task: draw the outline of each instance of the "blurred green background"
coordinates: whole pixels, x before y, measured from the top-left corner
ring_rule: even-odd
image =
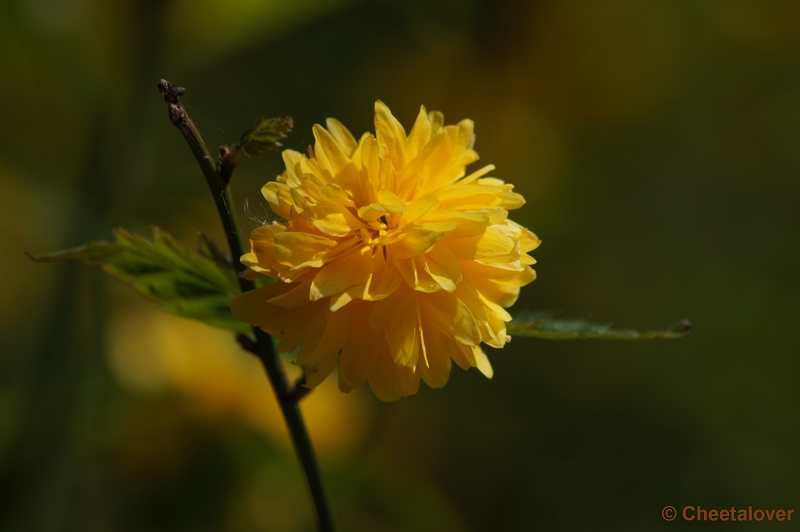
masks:
[[[285,146],[303,151],[312,140],[311,125],[336,116],[357,135],[372,128],[372,102],[382,98],[408,129],[421,104],[444,112],[447,124],[472,117],[482,164],[496,164],[495,176],[514,183],[529,203],[512,216],[542,237],[537,281],[524,290],[518,309],[560,309],[645,330],[690,317],[696,331],[682,340],[638,343],[552,342],[521,338],[492,354],[495,379],[455,369],[447,388],[381,405],[366,389],[340,395],[333,379],[303,401],[342,531],[655,530],[689,526],[661,521],[662,506],[795,508],[800,512],[800,360],[800,2],[722,0],[558,0],[554,1],[442,0],[171,0],[4,0],[0,5],[0,436],[0,530],[16,531],[311,531],[310,502],[270,390],[257,363],[222,332],[161,313],[123,286],[81,266],[34,264],[21,251],[45,252],[107,237],[118,226],[142,232],[155,223],[190,243],[201,229],[222,240],[214,208],[190,151],[168,120],[156,84],[161,76],[188,89],[184,102],[211,147],[234,140],[261,116],[294,116],[296,127]],[[232,183],[238,209],[251,228],[270,216],[258,188],[283,170],[279,154],[241,164]]]

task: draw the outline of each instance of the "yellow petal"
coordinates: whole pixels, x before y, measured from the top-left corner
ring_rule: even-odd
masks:
[[[341,392],[344,393],[348,394],[352,391],[353,387],[348,385],[344,380],[341,371],[339,372],[338,381],[338,385]]]
[[[382,159],[380,163],[380,169],[376,180],[375,176],[371,176],[376,190],[378,191],[386,189],[391,190],[395,190],[398,180],[397,171],[395,165],[391,159]],[[382,148],[381,144],[378,149]]]
[[[499,304],[489,299],[482,293],[478,292],[481,299],[485,305],[490,319],[496,318],[503,322],[503,324],[497,324],[502,327],[505,327],[504,323],[512,320],[512,316]]]
[[[384,189],[379,191],[378,198],[381,204],[385,206],[394,206],[402,209],[405,206],[406,202],[399,197],[390,190]]]
[[[299,161],[296,168],[297,176],[300,181],[301,185],[305,185],[309,180],[323,184],[328,183],[331,177],[330,171],[322,168],[316,157],[310,158],[303,156]],[[295,188],[292,184],[287,182],[288,186]]]
[[[311,285],[311,281],[307,281],[300,283],[291,283],[296,285],[293,289],[289,291],[268,300],[268,303],[282,307],[289,308],[295,308],[300,307],[309,303],[309,292]]]
[[[339,360],[339,370],[341,379],[349,386],[354,388],[362,385],[373,375],[376,369],[379,356],[385,353],[386,340],[382,334],[374,332],[369,328],[358,328],[352,332],[344,344]],[[363,305],[358,315],[353,319],[360,324],[366,319],[369,310],[368,305]]]
[[[534,233],[510,220],[507,222],[516,226],[520,229],[520,234],[519,238],[520,242],[521,250],[524,254],[539,247],[541,241]]]
[[[417,261],[418,257],[412,257],[411,259],[405,260],[395,260],[394,265],[407,285],[416,291],[427,292],[425,293],[440,291],[441,287],[427,271],[425,271],[424,265],[421,261]]]
[[[496,169],[495,165],[489,164],[476,171],[460,180],[457,184],[462,185],[470,184],[472,183],[486,174]]]
[[[523,206],[526,202],[523,196],[515,192],[507,191],[498,196],[500,202],[500,206],[508,210],[512,210],[517,209]]]
[[[235,318],[259,327],[282,342],[278,346],[280,352],[290,352],[296,348],[306,335],[305,327],[315,328],[324,322],[325,314],[329,312],[326,306],[320,303],[314,303],[293,309],[289,309],[268,303],[270,299],[277,297],[295,288],[294,284],[278,282],[268,286],[245,292],[233,298],[229,303],[232,313]]]
[[[338,243],[334,240],[307,233],[286,231],[275,235],[273,242],[273,252],[277,261],[288,266],[296,266],[314,260],[320,259],[322,254],[334,247]]]
[[[465,304],[470,311],[476,323],[481,324],[487,324],[489,319],[487,310],[478,292],[473,285],[470,279],[464,279],[458,286],[454,293],[455,297]]]
[[[428,115],[429,120],[431,123],[431,129],[432,133],[436,133],[444,124],[444,117],[442,112],[438,111],[431,111]]]
[[[388,350],[379,357],[376,369],[373,374],[369,379],[369,385],[373,392],[380,400],[388,402],[397,400],[404,397],[415,394],[418,390],[419,386],[419,377],[411,367],[403,366],[397,366],[389,355]]]
[[[427,293],[437,292],[443,289],[442,283],[449,288],[448,279],[443,275],[439,276],[441,282],[434,277],[429,270],[428,266],[423,259],[424,256],[417,256],[412,258],[408,261],[411,265],[413,270],[413,275],[415,279],[415,290]],[[439,271],[434,267],[434,271]],[[445,273],[440,271],[440,274]]]
[[[370,133],[365,133],[361,138],[357,149],[352,158],[353,161],[356,162],[366,188],[371,189],[371,197],[370,202],[377,202],[377,193],[375,190],[375,176],[379,175],[381,167],[381,162],[378,143],[377,139]]]
[[[457,347],[457,351],[453,352],[451,355],[452,360],[463,370],[467,370],[477,365],[477,362],[473,353],[472,347],[454,342],[452,343]]]
[[[491,220],[492,210],[465,212],[450,210],[439,210],[427,213],[424,217],[425,222],[456,222],[456,228],[448,233],[448,239],[468,238],[481,235],[490,224]]]
[[[504,270],[492,268],[475,262],[469,263],[460,264],[478,291],[489,300],[503,307],[509,307],[515,303],[520,293],[520,287],[528,284],[536,278],[535,271],[526,265],[522,272],[511,272]],[[501,278],[496,272],[503,272],[510,275]],[[498,278],[492,278],[488,275],[496,276]]]
[[[313,174],[305,173],[300,176],[301,184],[295,187],[290,187],[297,195],[302,197],[303,201],[302,207],[305,209],[305,204],[310,201],[312,205],[322,200],[319,191],[328,181]],[[293,195],[293,203],[297,203],[297,201]]]
[[[422,322],[422,339],[424,343],[426,354],[425,359],[426,363],[418,363],[417,367],[422,379],[432,388],[442,388],[448,381],[452,365],[451,361],[451,357],[458,349],[455,343],[429,324]]]
[[[407,236],[391,245],[392,252],[400,259],[405,259],[428,252],[435,244],[445,236],[444,232],[428,230],[418,226],[408,231]]]
[[[273,223],[258,227],[251,232],[250,237],[250,241],[261,242],[267,242],[271,243],[275,235],[286,230],[286,226],[278,223]]]
[[[340,292],[335,294],[330,297],[330,310],[334,312],[352,301],[356,299],[367,299],[367,291],[369,283],[369,279],[362,283],[354,285]]]
[[[339,145],[346,156],[349,157],[354,153],[357,147],[357,142],[349,130],[339,121],[333,118],[327,118],[326,123],[327,129]]]
[[[418,158],[422,157],[431,145],[437,142],[437,137],[441,138],[435,152],[428,153],[425,165],[429,173],[429,178],[425,186],[425,190],[436,191],[452,184],[465,175],[465,166],[478,159],[477,153],[470,149],[466,149],[461,144],[461,129],[457,126],[447,126],[442,128],[433,137],[424,151]]]
[[[368,320],[369,326],[375,331],[382,331],[388,323],[404,312],[410,312],[410,307],[415,303],[413,291],[408,288],[399,288],[391,298],[382,299],[373,304]]]
[[[289,193],[292,204],[292,211],[299,213],[303,213],[307,204],[306,200],[297,188],[290,188]]]
[[[431,323],[447,336],[465,345],[478,345],[481,341],[481,334],[475,319],[467,306],[455,296],[446,292],[438,292],[430,294],[422,294],[418,296],[423,320]]]
[[[470,119],[463,119],[457,124],[459,135],[459,139],[458,144],[463,148],[471,148],[474,143],[474,122]]]
[[[263,271],[271,273],[276,260],[273,251],[273,241],[275,235],[285,231],[286,227],[281,224],[274,223],[259,227],[252,231],[250,237],[251,252],[241,257],[241,262],[251,268],[258,268],[258,271]]]
[[[458,262],[450,250],[441,244],[436,245],[427,253],[418,257],[424,265],[425,270],[443,290],[450,292],[454,291],[457,284],[462,281],[462,274]]]
[[[487,357],[483,351],[480,346],[473,346],[472,348],[474,356],[476,360],[478,370],[485,376],[490,379],[493,377],[493,369]]]
[[[489,319],[486,323],[480,324],[483,342],[488,345],[495,348],[503,348],[510,340],[510,336],[507,335],[505,321],[499,317],[495,312],[488,312]],[[496,308],[504,312],[501,307],[495,305]]]
[[[525,265],[518,269],[513,269],[503,268],[502,265],[490,264],[485,264],[481,262],[469,260],[463,260],[458,262],[463,271],[469,275],[473,280],[478,279],[490,279],[505,283],[513,283],[516,278],[521,280],[529,277],[532,273],[535,279],[535,272]],[[523,282],[519,286],[523,286],[528,282]],[[527,269],[531,272],[526,273]]]
[[[292,201],[289,187],[285,184],[274,182],[270,182],[262,187],[261,191],[263,196],[269,204],[273,212],[287,220],[291,218]]]
[[[350,163],[335,176],[335,178],[331,184],[335,184],[339,186],[344,190],[348,197],[348,206],[364,205],[372,202],[374,198],[372,187],[365,175],[357,169],[355,164]]]
[[[416,199],[406,205],[401,219],[406,223],[415,222],[430,211],[439,206],[440,202],[438,198],[434,195],[427,195]]]
[[[358,209],[358,216],[363,220],[367,222],[372,222],[377,220],[383,216],[391,214],[402,215],[403,211],[402,207],[396,205],[386,204],[370,204],[370,205],[362,207]]]
[[[384,332],[390,352],[395,363],[401,366],[416,366],[419,350],[419,344],[417,330],[417,322],[418,318],[416,305],[414,304],[409,306],[406,310],[390,322],[384,327]]]
[[[329,376],[336,366],[338,357],[334,355],[326,358],[322,358],[305,364],[303,366],[303,370],[306,377],[304,387],[313,388],[317,386]]]
[[[322,232],[332,236],[341,237],[359,229],[365,227],[363,223],[356,219],[345,206],[337,203],[324,202],[314,205],[309,204],[306,208],[308,215],[309,222]]]
[[[339,292],[351,286],[365,282],[372,272],[372,263],[371,250],[367,245],[357,251],[336,259],[324,266],[314,278],[310,292],[310,298],[315,301]]]
[[[435,231],[444,233],[449,234],[454,231],[458,228],[458,222],[454,221],[440,221],[436,222],[425,222],[419,225],[423,228],[430,231]]]
[[[511,319],[507,312],[499,306],[483,298],[473,285],[469,279],[465,279],[458,286],[454,294],[468,307],[481,331],[481,338],[484,343],[496,348],[503,348],[507,340],[505,322]]]
[[[503,255],[484,257],[479,259],[475,259],[477,262],[499,268],[519,272],[524,270],[526,266],[520,259],[520,255],[516,249],[510,253]]]
[[[514,257],[510,260],[515,260],[519,258],[519,254],[516,251],[516,244],[513,239],[505,235],[494,226],[489,226],[482,235],[470,238],[456,239],[448,240],[447,244],[457,259],[461,260],[478,259],[501,256],[505,258],[510,255]]]
[[[309,365],[323,363],[330,358],[334,358],[334,365],[339,353],[353,329],[355,325],[354,317],[358,315],[359,306],[355,304],[343,308],[336,312],[328,312],[326,322],[322,331],[318,329],[309,335],[309,341],[303,345],[296,361],[307,370]],[[312,380],[308,386],[312,387],[319,383]],[[306,371],[307,382],[313,377]],[[322,367],[329,367],[325,363]]]
[[[386,298],[397,290],[400,286],[402,282],[402,277],[392,263],[388,263],[384,260],[383,253],[379,251],[373,254],[373,271],[368,290],[367,299],[371,301],[377,301]]]
[[[363,242],[361,241],[360,234],[353,234],[349,239],[339,240],[337,245],[325,253],[325,259],[332,260],[353,251],[354,247],[360,247]]]
[[[313,127],[313,133],[316,139],[315,150],[315,154],[320,162],[321,166],[329,170],[332,176],[334,176],[347,166],[351,162],[348,156],[344,152],[341,147],[330,133],[319,125],[315,124]]]
[[[474,184],[467,185],[455,184],[437,191],[436,195],[445,207],[449,209],[458,208],[463,209],[473,206],[477,208],[486,207],[500,207],[501,202],[498,198],[503,192],[496,187]]]
[[[275,284],[245,292],[234,297],[229,303],[233,316],[237,319],[244,322],[256,325],[260,322],[261,308],[264,303],[271,298],[291,290],[291,286],[280,283]]]
[[[404,197],[411,197],[419,195],[419,191],[431,188],[431,182],[449,166],[451,161],[451,153],[446,134],[443,130],[431,136],[430,140],[421,151],[402,171],[402,181],[397,192]],[[442,187],[433,186],[434,190]]]
[[[282,177],[284,183],[290,187],[298,187],[301,183],[301,178],[302,174],[301,165],[304,158],[303,155],[296,151],[292,150],[284,150],[282,153],[282,158],[284,162],[286,170],[284,174],[278,179],[280,182]]]
[[[323,185],[319,189],[319,194],[322,200],[327,202],[336,203],[348,207],[355,207],[355,203],[350,198],[345,190],[338,184],[333,183]]]
[[[412,159],[420,153],[428,142],[431,135],[431,124],[424,105],[420,107],[420,111],[410,133],[409,133],[406,146],[409,159]]]
[[[393,163],[395,168],[400,169],[404,168],[406,164],[406,157],[405,153],[406,141],[406,136],[404,128],[391,113],[388,107],[381,101],[375,102],[375,125],[378,142],[381,148],[381,153],[387,155]]]

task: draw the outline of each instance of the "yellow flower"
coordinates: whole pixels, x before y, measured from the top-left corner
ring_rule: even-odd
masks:
[[[381,101],[375,103],[376,136],[366,132],[358,142],[339,121],[327,119],[327,129],[314,125],[315,146],[307,156],[291,150],[282,152],[287,171],[261,189],[273,211],[285,221],[259,227],[251,233],[251,252],[240,258],[254,273],[269,275],[280,282],[239,295],[230,304],[235,317],[256,325],[279,340],[278,352],[298,352],[296,363],[304,368],[307,387],[319,385],[339,364],[339,386],[344,392],[368,382],[377,397],[388,402],[416,393],[421,379],[434,389],[446,385],[453,361],[464,369],[476,367],[490,379],[493,371],[480,343],[501,349],[509,340],[504,323],[512,319],[505,309],[515,303],[521,287],[536,279],[528,253],[541,243],[533,233],[508,219],[508,210],[522,207],[524,199],[501,180],[484,176],[495,168],[491,164],[464,177],[466,166],[479,158],[473,148],[473,121],[463,120],[454,126],[443,126],[443,114],[422,108],[409,135]]]

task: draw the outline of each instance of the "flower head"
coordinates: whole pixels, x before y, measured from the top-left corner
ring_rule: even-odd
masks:
[[[536,279],[528,253],[541,243],[533,233],[508,219],[508,211],[523,206],[524,199],[501,180],[484,176],[495,168],[490,164],[466,176],[465,167],[476,160],[472,120],[463,120],[454,126],[443,126],[443,114],[421,109],[409,135],[381,101],[375,104],[375,136],[367,132],[357,141],[339,121],[327,119],[327,129],[314,125],[315,146],[307,156],[291,150],[282,152],[287,171],[261,189],[272,210],[284,220],[257,228],[251,233],[251,251],[240,259],[256,274],[268,275],[279,282],[239,295],[230,303],[235,317],[258,326],[279,340],[279,352],[298,352],[296,363],[304,368],[307,387],[317,386],[339,365],[339,386],[344,392],[368,382],[378,398],[388,401],[416,393],[421,379],[434,389],[446,385],[453,361],[464,369],[476,367],[489,378],[493,371],[480,343],[501,349],[509,340],[504,323],[512,319],[505,309],[515,303],[521,287]]]

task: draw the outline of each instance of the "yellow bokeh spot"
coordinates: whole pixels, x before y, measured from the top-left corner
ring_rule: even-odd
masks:
[[[153,309],[122,314],[114,320],[108,340],[110,364],[115,375],[124,386],[135,393],[177,392],[189,400],[191,414],[208,419],[228,422],[233,419],[262,431],[288,447],[290,442],[277,402],[261,363],[256,357],[242,350],[235,340],[232,333]],[[345,396],[339,392],[335,380],[328,380],[303,399],[301,404],[314,445],[322,452],[334,452],[352,448],[362,442],[372,419],[371,397],[361,389]],[[297,367],[284,363],[291,378],[296,378],[300,372]]]

